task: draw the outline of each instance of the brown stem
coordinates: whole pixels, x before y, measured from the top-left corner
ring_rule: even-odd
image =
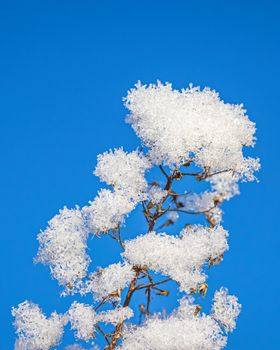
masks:
[[[102,334],[108,345],[110,345],[110,342],[108,338],[102,329],[97,323],[95,326],[100,333]]]
[[[214,201],[214,206],[206,210],[200,211],[188,211],[180,208],[179,204],[177,202],[178,197],[190,193],[178,194],[172,190],[172,185],[174,180],[181,180],[182,175],[195,176],[200,181],[212,176],[229,171],[231,169],[209,174],[209,168],[205,168],[203,172],[191,173],[180,173],[176,167],[171,175],[168,174],[161,165],[159,167],[166,179],[166,183],[164,188],[168,193],[161,201],[158,205],[152,203],[142,202],[143,210],[149,228],[149,232],[153,230],[157,220],[167,212],[172,211],[180,212],[193,215],[204,214],[208,219],[210,225],[212,224],[210,218],[207,214],[218,205]],[[146,312],[149,313],[151,298],[151,293],[152,289],[159,291],[158,295],[168,295],[169,292],[156,287],[172,280],[170,277],[158,282],[154,282],[152,277],[149,272],[143,269],[135,268],[136,273],[131,282],[123,302],[123,307],[129,306],[135,292],[144,289],[146,290],[147,298],[147,305]],[[122,336],[123,325],[124,321],[115,326],[114,332],[110,335],[111,341],[109,341],[107,335],[103,334],[108,344],[106,349],[111,350],[115,349],[119,340]],[[120,229],[118,226],[118,230],[115,233],[115,238],[124,250],[124,245],[121,236]],[[171,209],[169,205],[167,209],[163,209],[163,205],[167,206],[166,202],[170,198],[173,200],[168,204],[171,205],[174,201],[176,208]],[[137,281],[143,277],[148,277],[149,283],[137,285]],[[107,300],[105,299],[96,307],[98,308],[102,306]],[[104,331],[97,329],[102,333]],[[190,166],[189,162],[186,166]]]
[[[146,285],[142,285],[136,286],[135,290],[139,290],[147,288],[151,288],[158,285],[168,282],[172,280],[171,278],[167,278],[167,279],[157,282],[153,283],[155,282],[152,282]]]
[[[117,324],[113,333],[111,343],[109,343],[109,345],[108,349],[111,350],[115,349],[116,346],[119,339],[121,338],[122,334],[121,334],[123,326],[123,322],[118,324]],[[132,296],[135,291],[135,286],[137,282],[138,278],[140,272],[137,271],[135,276],[131,282],[126,296],[123,305],[123,307],[125,307],[129,306]]]
[[[161,171],[168,180],[169,176],[164,169],[162,165],[159,166],[159,167]]]
[[[214,205],[214,206],[206,210],[202,211],[195,211],[197,212],[188,211],[181,209],[176,208],[167,210],[169,211],[173,211],[180,212],[192,215],[204,214],[207,213],[216,207],[216,205]]]
[[[96,311],[107,302],[108,298],[106,297],[107,298],[103,298],[103,300],[93,309]]]
[[[147,296],[147,305],[146,309],[147,315],[149,315],[149,311],[151,299],[151,288],[147,288],[146,290]]]

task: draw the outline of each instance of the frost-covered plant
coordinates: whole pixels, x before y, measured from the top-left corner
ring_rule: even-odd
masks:
[[[62,296],[81,295],[63,315],[53,314],[47,319],[38,306],[27,301],[12,310],[18,339],[15,344],[15,350],[46,350],[56,347],[61,341],[65,325],[69,323],[77,340],[92,343],[94,349],[103,348],[109,350],[219,350],[226,346],[228,333],[234,330],[241,307],[236,297],[229,294],[225,287],[216,292],[211,312],[207,315],[201,311],[203,300],[208,290],[206,268],[220,263],[229,247],[227,241],[228,233],[222,226],[222,203],[240,193],[238,182],[255,180],[254,172],[259,169],[259,160],[243,156],[244,146],[253,146],[255,141],[255,124],[249,120],[242,105],[234,105],[223,102],[215,91],[191,86],[180,91],[174,90],[170,84],[143,85],[139,83],[128,94],[124,101],[130,112],[127,119],[141,140],[141,151],[126,152],[122,148],[111,150],[98,156],[94,174],[107,184],[86,207],[70,209],[64,208],[49,223],[47,228],[38,234],[39,250],[35,261],[48,265],[52,275],[63,288]],[[93,235],[99,239],[106,235],[117,243],[122,252],[111,265],[89,269],[90,259],[87,249],[87,238]],[[158,299],[169,294],[170,280],[174,283],[180,297],[179,306],[168,315],[163,311],[155,313],[153,307]],[[130,239],[123,239],[125,221],[131,212],[138,207],[146,220],[146,227],[138,226],[129,230]],[[191,187],[194,181],[208,185],[208,189],[194,193]],[[83,350],[83,344],[76,343],[63,349],[67,350]],[[81,299],[88,294],[92,295],[92,304],[83,303]],[[142,296],[140,304],[137,294]]]
[[[18,305],[18,307],[12,309],[12,314],[15,318],[15,325],[19,339],[16,345],[19,348],[31,350],[47,350],[57,345],[59,342],[63,334],[64,321],[64,317],[55,313],[57,312],[52,313],[51,317],[47,319],[45,315],[42,312],[38,305],[26,301]]]
[[[49,221],[49,225],[46,230],[38,234],[38,240],[40,244],[40,247],[35,261],[43,263],[50,266],[52,276],[62,285],[67,285],[69,286],[76,283],[80,278],[85,276],[88,266],[90,262],[90,258],[86,254],[86,241],[89,232],[84,220],[82,212],[78,208],[71,210],[64,208],[53,219]]]

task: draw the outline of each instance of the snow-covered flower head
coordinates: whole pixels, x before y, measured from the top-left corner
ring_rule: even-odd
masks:
[[[65,350],[87,350],[84,348],[79,344],[74,344],[66,346],[67,347],[63,349]],[[90,348],[90,350],[99,350],[99,348],[96,344],[94,347]]]
[[[99,322],[104,322],[104,323],[117,325],[117,324],[121,323],[127,319],[131,318],[134,314],[132,309],[129,307],[117,307],[117,308],[110,310],[102,312],[101,311],[98,315],[98,318]]]
[[[197,225],[184,229],[179,237],[168,235],[164,233],[157,234],[154,232],[139,236],[134,239],[125,242],[125,249],[123,256],[133,265],[146,266],[155,271],[169,276],[180,284],[181,290],[188,291],[192,288],[196,288],[198,284],[204,282],[206,277],[201,270],[204,264],[210,258],[214,259],[222,255],[228,249],[227,240],[227,232],[220,226],[213,228],[213,229]]]
[[[125,100],[126,107],[131,111],[127,120],[145,145],[150,148],[150,158],[155,164],[178,165],[190,160],[194,160],[198,166],[210,168],[215,171],[230,169],[250,178],[250,174],[258,167],[258,162],[244,158],[242,152],[243,146],[254,146],[255,124],[248,119],[242,105],[234,105],[223,102],[215,91],[208,88],[202,90],[198,87],[191,87],[179,91],[172,88],[171,84],[162,85],[159,81],[157,85],[142,85],[138,83],[134,89],[130,90]]]
[[[174,223],[179,219],[179,215],[178,213],[173,211],[174,212],[171,212],[167,213],[166,218],[172,222]]]
[[[70,285],[74,284],[85,275],[90,261],[90,259],[86,252],[87,247],[86,242],[88,235],[88,228],[86,227],[82,213],[78,208],[74,209],[67,209],[66,207],[62,210],[60,210],[59,214],[49,221],[47,229],[38,234],[38,240],[40,244],[38,254],[35,261],[43,263],[50,266],[52,276],[59,281],[61,285]]]
[[[16,344],[16,349],[29,350],[48,350],[52,347],[58,345],[63,334],[64,318],[56,313],[52,313],[48,320],[42,312],[38,305],[26,301],[18,305],[18,308],[12,308],[12,314],[15,318],[14,325],[19,338]]]
[[[217,174],[209,178],[208,182],[209,181],[211,185],[211,187],[214,193],[219,195],[223,197],[225,199],[229,199],[236,195],[240,194],[239,189],[238,182],[239,178],[237,174],[233,174],[232,172],[222,172],[224,173]]]
[[[73,345],[69,345],[64,348],[64,350],[84,350],[84,349],[81,345],[77,344],[71,344]]]
[[[84,286],[80,290],[80,294],[93,293],[96,300],[102,300],[102,298],[112,295],[118,300],[119,295],[119,291],[127,287],[130,282],[133,278],[135,274],[131,265],[127,263],[118,263],[116,264],[112,264],[103,269],[100,269],[100,271],[92,273],[88,276],[88,280]]]
[[[68,345],[68,346],[63,349],[65,350],[87,350],[85,349],[80,345],[78,344],[71,344],[73,345]],[[89,350],[99,350],[99,347],[95,345],[96,346],[91,347],[91,349]]]
[[[85,304],[74,302],[71,306],[69,310],[67,315],[68,319],[71,324],[71,329],[75,330],[75,337],[84,341],[88,341],[94,338],[95,326],[97,322],[97,316],[92,306]]]
[[[148,200],[149,200],[154,204],[158,204],[162,199],[168,195],[168,191],[165,190],[158,186],[154,185],[153,185],[149,188],[148,193]]]
[[[129,153],[124,152],[122,148],[121,148],[98,155],[98,162],[94,174],[109,185],[113,185],[114,189],[126,192],[126,195],[131,197],[134,200],[141,199],[146,191],[147,185],[144,175],[146,170],[150,168],[151,165],[147,159],[140,153],[136,151]]]
[[[215,320],[219,322],[226,332],[232,332],[236,327],[236,320],[241,310],[241,306],[238,302],[237,297],[232,295],[228,295],[228,290],[225,288],[221,288],[220,290],[215,292],[214,299],[214,303],[212,307],[212,316]]]
[[[95,198],[90,204],[89,206],[86,206],[82,209],[88,225],[91,230],[96,233],[105,233],[110,230],[115,229],[124,222],[126,216],[134,209],[135,205],[133,201],[122,191],[112,191],[108,189],[102,189]]]
[[[142,326],[134,327],[126,327],[124,333],[124,339],[122,345],[117,349],[124,350],[210,350],[221,350],[226,344],[227,339],[222,333],[221,329],[214,319],[209,316],[195,314],[195,306],[183,299],[178,309],[173,312],[169,317],[163,318],[159,315],[148,318]]]

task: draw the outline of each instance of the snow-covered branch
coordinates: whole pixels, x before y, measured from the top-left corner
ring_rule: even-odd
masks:
[[[61,343],[65,325],[69,324],[77,341],[91,342],[95,349],[102,348],[109,350],[217,350],[226,347],[228,333],[234,330],[241,307],[236,297],[228,294],[227,289],[222,288],[214,294],[212,310],[208,316],[202,310],[202,297],[206,296],[208,288],[206,271],[211,267],[220,263],[229,247],[227,240],[229,233],[222,226],[222,204],[239,193],[239,181],[255,181],[254,172],[260,169],[259,160],[243,156],[245,146],[253,146],[255,141],[255,124],[249,120],[242,105],[235,105],[223,102],[215,91],[191,86],[180,91],[173,89],[171,85],[159,83],[146,86],[138,82],[123,101],[130,112],[127,120],[141,140],[141,151],[126,152],[122,148],[111,150],[98,156],[94,174],[106,184],[86,206],[72,209],[64,208],[49,222],[47,228],[38,234],[39,250],[35,261],[49,266],[52,277],[56,279],[62,288],[62,297],[78,297],[63,314],[52,313],[49,317],[45,316],[38,305],[25,301],[12,310],[17,336],[15,350],[49,350]],[[89,270],[90,262],[96,259],[88,254],[87,241],[92,235],[101,240],[105,235],[112,238],[111,243],[120,245],[121,253],[110,265]],[[159,297],[169,297],[170,282],[177,286],[180,299],[179,306],[168,315],[163,312],[154,313],[153,308]],[[133,209],[141,211],[146,225],[134,228],[127,239],[125,225]],[[64,350],[83,350],[82,344],[68,345]],[[144,292],[146,302],[137,305],[137,295]],[[83,303],[83,297],[92,294],[92,303]],[[202,191],[193,192],[201,183],[205,184]]]

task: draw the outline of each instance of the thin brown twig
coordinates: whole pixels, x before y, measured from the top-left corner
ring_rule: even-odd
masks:
[[[188,211],[181,209],[176,208],[172,209],[167,210],[169,211],[172,211],[186,213],[186,214],[195,215],[203,214],[207,213],[216,207],[216,205],[214,205],[214,206],[206,210],[202,211],[195,211],[197,212]]]
[[[102,334],[108,345],[110,345],[110,342],[107,336],[100,326],[97,324],[95,326],[100,333]]]
[[[167,179],[169,179],[169,175],[167,173],[164,169],[162,165],[159,165],[159,167],[161,171]]]
[[[164,283],[168,282],[172,280],[171,278],[167,278],[167,279],[157,282],[153,282],[146,285],[139,285],[139,286],[135,288],[135,290],[139,290],[147,288],[151,288],[155,286],[160,285]]]

